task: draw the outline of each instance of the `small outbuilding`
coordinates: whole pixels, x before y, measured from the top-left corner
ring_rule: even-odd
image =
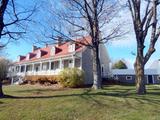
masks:
[[[112,72],[114,79],[122,83],[126,83],[133,84],[135,83],[135,73],[134,69],[113,69]],[[146,84],[159,84],[160,82],[160,73],[158,69],[145,69],[145,80]]]

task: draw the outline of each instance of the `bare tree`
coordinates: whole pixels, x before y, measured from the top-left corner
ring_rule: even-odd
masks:
[[[0,0],[0,50],[4,49],[4,48],[11,40],[15,40],[14,41],[19,39],[22,38],[22,35],[25,34],[28,26],[28,22],[31,22],[31,17],[35,11],[36,10],[36,6],[33,7],[29,10],[28,8],[24,8],[24,7],[17,3],[16,4],[16,0]],[[0,59],[0,97],[3,97],[2,84],[2,80],[5,78],[7,70],[7,60],[5,59]]]
[[[102,0],[62,0],[59,2],[55,1],[50,7],[55,8],[50,10],[52,17],[51,21],[54,23],[52,25],[50,21],[49,23],[50,29],[52,32],[48,32],[52,34],[46,34],[46,32],[49,28],[45,29],[44,36],[45,36],[52,39],[53,40],[57,40],[57,35],[62,37],[65,41],[65,39],[69,41],[78,42],[78,43],[86,46],[92,50],[93,54],[93,78],[94,78],[92,87],[95,89],[98,89],[102,87],[101,84],[102,80],[101,71],[101,67],[99,55],[99,49],[101,44],[105,44],[106,43],[110,40],[120,36],[125,33],[120,30],[121,26],[121,24],[120,23],[114,24],[115,26],[112,24],[115,19],[115,16],[119,13],[116,11],[120,10],[120,9],[116,0],[115,1],[109,0],[110,1]],[[75,37],[80,37],[84,38],[85,41],[86,42],[75,41]],[[88,34],[91,38],[91,43],[88,42],[85,38]],[[57,10],[56,7],[58,4],[59,4],[59,6]]]
[[[16,0],[0,0],[0,37],[1,41],[0,42],[0,47],[3,47],[8,44],[10,40],[17,40],[25,33],[26,33],[27,28],[28,24],[27,23],[31,21],[31,17],[35,11],[36,9],[36,7],[33,8],[29,10],[29,9],[24,8],[17,3],[16,4]],[[4,41],[2,40],[2,36],[5,37],[5,41],[7,39],[4,44]]]
[[[135,71],[136,75],[136,89],[138,94],[145,94],[146,92],[145,82],[144,77],[144,69],[147,62],[155,51],[155,45],[159,37],[160,33],[160,27],[158,24],[158,20],[159,22],[157,15],[159,3],[159,0],[128,0],[128,3],[132,18],[134,27],[135,35],[136,35],[137,47],[136,60],[134,64]],[[150,45],[149,43],[148,49],[146,53],[144,53],[145,45],[145,41],[147,40],[147,36],[149,35]]]
[[[10,61],[4,58],[0,57],[0,98],[4,96],[2,88],[2,82],[7,76],[8,69],[10,64]]]

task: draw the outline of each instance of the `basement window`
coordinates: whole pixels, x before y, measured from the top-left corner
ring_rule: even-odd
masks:
[[[132,80],[132,76],[126,76],[126,80]]]

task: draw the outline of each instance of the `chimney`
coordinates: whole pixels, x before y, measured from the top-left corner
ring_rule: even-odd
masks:
[[[62,43],[63,41],[63,38],[60,36],[58,36],[57,39],[58,42],[57,43],[59,47]]]
[[[38,49],[38,47],[34,45],[32,47],[32,52],[33,52]]]
[[[46,49],[48,46],[48,44],[45,44]]]

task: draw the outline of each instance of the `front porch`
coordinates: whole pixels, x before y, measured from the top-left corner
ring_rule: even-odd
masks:
[[[62,69],[67,68],[72,68],[76,67],[80,69],[81,69],[81,58],[69,58],[67,59],[63,59],[51,60],[47,60],[36,62],[25,63],[23,64],[17,65],[12,67],[12,72],[16,73],[14,74],[18,76],[33,75],[57,75]]]

